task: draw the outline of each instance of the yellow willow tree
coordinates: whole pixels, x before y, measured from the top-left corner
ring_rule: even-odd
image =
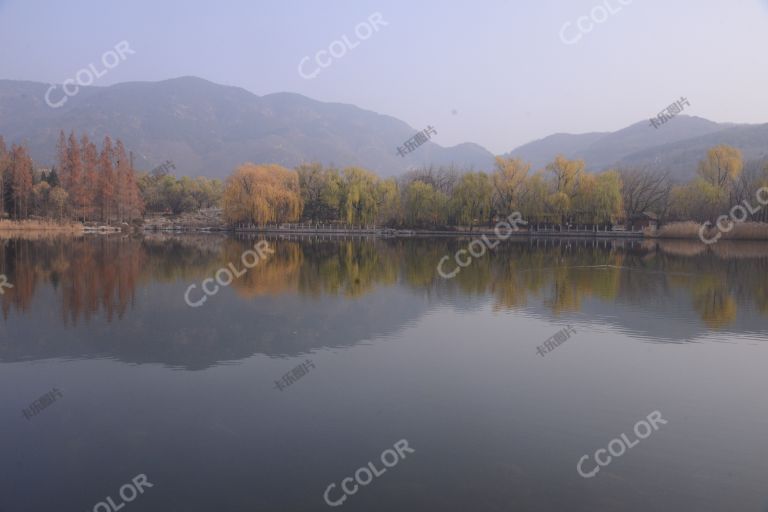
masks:
[[[726,145],[718,145],[708,150],[706,159],[700,162],[698,170],[698,175],[713,187],[727,191],[729,191],[733,184],[741,174],[743,169],[743,163],[741,151],[736,148]]]
[[[367,170],[356,167],[345,168],[343,173],[342,202],[343,217],[346,222],[360,224],[374,222],[377,217],[377,186],[379,179],[377,175]]]
[[[300,194],[299,179],[296,172],[275,164],[258,165],[247,163],[238,168],[227,180],[223,198],[224,218],[231,223],[245,222],[260,225],[270,222],[287,222],[299,220],[302,210],[302,202]]]
[[[494,190],[494,204],[497,211],[501,216],[506,216],[520,207],[520,191],[525,181],[529,174],[531,164],[517,158],[508,158],[497,156],[495,160],[495,169],[491,176],[491,180]]]
[[[622,216],[623,206],[621,190],[622,184],[618,171],[608,171],[600,174],[586,174],[581,175],[575,188],[575,195],[572,201],[572,217],[578,223],[600,224],[611,223]]]
[[[453,207],[459,222],[465,225],[469,223],[470,233],[476,223],[481,223],[488,218],[491,210],[492,202],[493,187],[491,181],[485,173],[481,172],[469,172],[462,175],[454,190],[453,197]]]
[[[708,211],[709,215],[714,218],[720,211],[727,209],[729,205],[735,202],[734,191],[735,185],[743,170],[743,163],[741,151],[736,148],[726,145],[718,145],[708,150],[706,158],[700,162],[697,171],[698,179],[695,185],[702,192],[699,201],[700,210]]]
[[[558,155],[553,162],[546,166],[546,170],[553,174],[553,190],[547,201],[549,206],[559,219],[559,223],[564,224],[569,218],[571,213],[572,203],[571,197],[574,197],[575,191],[579,181],[584,172],[585,164],[584,160],[569,160],[562,155]]]

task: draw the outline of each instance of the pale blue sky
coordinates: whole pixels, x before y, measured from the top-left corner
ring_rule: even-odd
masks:
[[[683,95],[692,103],[686,113],[718,121],[768,123],[768,64],[768,0],[635,0],[623,7],[619,0],[438,1],[306,0],[132,1],[90,0],[0,0],[0,78],[61,82],[99,58],[119,41],[127,40],[136,52],[94,85],[140,80],[156,81],[190,74],[220,83],[240,86],[260,95],[282,91],[297,92],[318,100],[348,103],[402,119],[418,130],[430,124],[437,128],[436,142],[445,146],[472,140],[497,153],[551,133],[614,130],[650,117]],[[354,26],[376,11],[389,24],[310,80],[300,78],[297,67],[303,56],[312,56],[345,34],[355,43]],[[563,44],[559,34],[565,22],[576,20],[605,1],[616,11],[574,45]],[[572,25],[565,33],[566,39],[576,37],[578,30]],[[318,68],[308,62],[307,71]]]

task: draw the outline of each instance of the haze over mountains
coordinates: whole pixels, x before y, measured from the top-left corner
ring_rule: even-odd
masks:
[[[403,158],[397,155],[397,148],[424,127],[411,127],[398,119],[345,104],[320,102],[294,93],[280,93],[258,96],[241,88],[216,84],[199,78],[186,77],[157,82],[129,82],[106,87],[83,87],[60,108],[51,108],[44,100],[49,84],[22,81],[0,80],[0,133],[8,143],[26,142],[38,166],[52,166],[59,129],[72,130],[100,141],[105,134],[122,139],[133,152],[137,169],[148,170],[169,159],[176,164],[176,174],[224,178],[239,164],[247,161],[277,163],[291,167],[303,162],[317,161],[342,167],[359,165],[385,176],[398,175],[420,165],[448,165],[489,171],[493,167],[493,154],[474,142],[446,148],[429,141]],[[768,124],[740,125],[717,123],[700,118],[680,115],[656,130],[645,120],[618,131],[575,135],[557,134],[520,146],[508,154],[529,160],[537,170],[559,154],[585,159],[589,170],[601,170],[618,164],[670,169],[676,178],[689,179],[708,148],[722,142],[741,148],[747,160],[768,156]],[[59,88],[53,101],[58,101],[62,95]],[[438,133],[433,140],[439,141],[440,126],[435,126]]]
[[[651,127],[649,120],[642,121],[615,132],[600,132],[577,135],[557,134],[521,146],[511,151],[508,155],[522,158],[531,162],[534,169],[542,168],[560,152],[571,158],[580,158],[586,161],[588,169],[599,170],[615,167],[639,167],[669,170],[675,179],[688,180],[694,175],[698,162],[703,159],[708,149],[718,144],[729,144],[742,150],[745,160],[762,159],[768,157],[768,124],[750,125],[743,124],[717,123],[698,117],[679,115],[658,128]]]

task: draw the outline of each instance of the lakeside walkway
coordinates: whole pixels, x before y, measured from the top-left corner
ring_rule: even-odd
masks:
[[[291,235],[353,236],[410,237],[418,236],[439,237],[475,237],[485,235],[489,237],[498,237],[492,228],[459,229],[453,230],[418,230],[385,228],[373,225],[346,225],[311,223],[270,225],[262,226],[235,226],[234,231],[238,233],[245,233],[249,232]],[[639,231],[584,229],[566,227],[562,229],[543,228],[534,227],[514,232],[509,236],[520,237],[536,237],[559,238],[567,237],[582,238],[643,238],[643,232]]]

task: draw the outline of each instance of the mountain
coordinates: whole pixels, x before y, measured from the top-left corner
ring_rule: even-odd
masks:
[[[615,132],[591,133],[575,135],[567,134],[557,134],[521,146],[511,151],[508,156],[519,157],[532,163],[534,169],[542,168],[559,154],[572,158],[584,159],[589,170],[600,170],[620,166],[632,166],[669,170],[675,179],[688,180],[694,175],[698,162],[704,158],[708,149],[718,144],[727,144],[740,148],[746,160],[765,158],[768,154],[768,124],[752,125],[737,125],[725,123],[717,123],[698,117],[679,115],[655,130],[647,121],[634,124]]]
[[[170,159],[179,175],[225,177],[238,165],[246,161],[277,163],[290,167],[312,160],[339,167],[362,166],[385,176],[399,175],[416,165],[447,165],[491,171],[494,155],[477,144],[467,143],[446,148],[429,141],[403,158],[396,151],[418,131],[398,119],[345,104],[320,102],[298,94],[280,93],[258,96],[241,88],[216,84],[199,78],[185,77],[158,82],[129,82],[106,87],[83,87],[60,108],[51,108],[45,101],[48,84],[0,79],[0,133],[9,142],[26,142],[38,166],[53,165],[59,129],[73,130],[100,142],[105,134],[122,139],[133,152],[135,166],[146,171]],[[646,120],[614,132],[552,135],[516,148],[507,155],[529,160],[535,169],[542,168],[559,154],[586,160],[588,169],[598,171],[617,166],[633,166],[668,169],[677,180],[689,180],[709,147],[722,143],[741,148],[746,160],[768,157],[768,124],[755,125],[719,123],[680,114],[655,130]],[[60,87],[52,96],[54,103],[63,97]]]
[[[50,85],[32,82],[0,80],[0,132],[8,142],[26,142],[36,163],[41,166],[53,165],[59,129],[74,130],[100,142],[106,134],[121,139],[134,154],[135,168],[148,170],[167,160],[174,162],[177,174],[225,178],[237,165],[247,161],[277,163],[290,167],[306,162],[316,161],[341,167],[362,166],[385,176],[401,174],[413,166],[433,164],[491,169],[494,155],[477,144],[467,143],[447,148],[429,141],[404,157],[397,156],[397,148],[418,131],[398,119],[345,104],[320,102],[298,94],[282,93],[258,96],[241,88],[216,84],[199,78],[184,77],[158,82],[133,82],[104,87],[82,87],[59,108],[51,108],[44,99]],[[50,96],[53,103],[59,102],[63,95],[60,87]]]

